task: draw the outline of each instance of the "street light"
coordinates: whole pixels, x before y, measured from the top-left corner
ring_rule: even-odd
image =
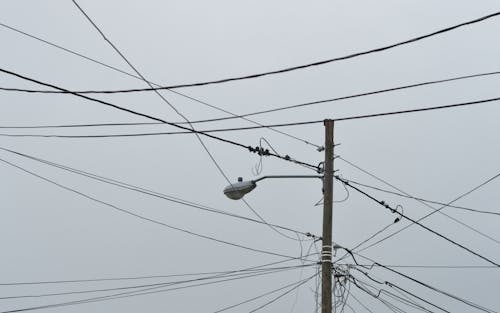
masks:
[[[334,120],[324,119],[325,131],[325,141],[324,150],[325,154],[324,169],[324,176],[315,175],[305,176],[265,176],[255,180],[245,181],[239,177],[237,183],[231,184],[224,189],[224,193],[229,199],[238,200],[244,197],[244,195],[256,188],[256,182],[268,178],[321,178],[323,182],[323,193],[324,197],[323,206],[323,229],[322,240],[323,242],[321,256],[322,277],[321,290],[321,313],[332,313],[332,266],[333,268],[332,255],[333,250],[332,243],[332,217],[333,195],[333,174],[334,170],[333,166],[334,154]]]
[[[241,199],[244,195],[250,192],[257,186],[255,182],[256,181],[250,180],[252,181],[243,181],[242,177],[239,177],[237,183],[232,184],[225,187],[223,191],[225,195],[229,198],[233,200],[237,200]]]
[[[243,181],[243,178],[241,177],[238,178],[238,182],[231,184],[224,188],[223,192],[229,199],[236,200],[243,198],[243,196],[255,189],[257,185],[256,183],[264,179],[271,178],[318,178],[322,179],[324,177],[321,175],[270,175],[268,176],[264,176],[259,178],[255,180]]]

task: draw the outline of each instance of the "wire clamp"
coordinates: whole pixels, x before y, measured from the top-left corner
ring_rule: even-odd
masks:
[[[332,260],[332,246],[330,245],[323,245],[322,248],[322,255],[321,259],[322,263],[333,263]]]

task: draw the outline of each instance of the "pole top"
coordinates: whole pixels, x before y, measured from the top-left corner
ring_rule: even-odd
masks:
[[[334,123],[334,120],[330,119],[324,119],[323,123],[324,121],[324,125],[325,125],[329,123]]]

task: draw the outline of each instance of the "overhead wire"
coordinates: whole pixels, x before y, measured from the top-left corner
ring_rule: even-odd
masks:
[[[250,311],[248,312],[251,313],[252,313],[260,310],[270,305],[299,288],[317,275],[318,274],[315,274],[309,277],[310,278],[305,279],[301,282],[288,290],[274,298],[269,301]]]
[[[0,68],[0,72],[28,81],[48,87],[60,90],[66,91],[70,94],[90,101],[99,103],[112,108],[159,122],[187,131],[199,134],[215,140],[243,148],[253,153],[263,153],[251,146],[246,146],[240,143],[205,133],[164,120],[157,117],[116,105],[112,103],[73,92],[63,88],[28,77],[2,68]],[[287,155],[283,156],[275,155],[274,153],[268,152],[266,155],[275,157],[283,160],[317,169],[317,166],[296,160]]]
[[[445,204],[439,209],[437,209],[431,206],[427,205],[425,201],[423,201],[425,205],[432,209],[435,213],[438,213],[459,224],[487,239],[495,243],[500,245],[500,240],[497,239],[476,228],[469,225],[459,219],[452,216],[441,211],[444,208],[448,206]],[[383,229],[376,233],[372,236],[368,238],[358,245],[355,247],[357,248],[363,244],[370,240],[376,236],[380,233],[384,231],[388,228],[388,226]],[[412,198],[416,200],[417,199],[410,196],[408,198]],[[351,183],[348,179],[344,179],[349,182]],[[359,184],[354,183],[357,185],[362,186]],[[393,223],[389,225],[389,226],[395,224]],[[395,221],[399,221],[398,219]]]
[[[222,121],[258,115],[307,106],[324,103],[333,102],[384,93],[394,91],[429,85],[466,79],[496,75],[500,74],[500,71],[494,71],[490,72],[482,73],[460,76],[444,79],[429,81],[413,84],[367,92],[334,98],[302,103],[294,105],[290,105],[277,108],[253,112],[234,116],[190,121],[193,124]],[[27,126],[0,126],[0,128],[42,128],[77,127],[90,127],[113,126],[125,126],[148,125],[152,125],[163,124],[154,122],[142,123],[131,122],[129,123],[103,123],[72,125],[49,125]],[[0,90],[33,93],[67,93],[62,91],[46,90],[38,90],[15,88],[0,87]],[[271,126],[258,124],[259,125],[271,129],[277,126]],[[182,124],[186,122],[180,121],[175,124]],[[78,90],[74,92],[80,93]]]
[[[332,272],[331,276],[333,288],[332,295],[333,296],[332,303],[332,308],[333,312],[342,313],[348,300],[351,288],[350,283],[346,278],[349,272],[350,268],[348,267],[335,266],[333,263],[332,268]]]
[[[287,288],[294,286],[299,285],[308,281],[315,277],[318,274],[315,274],[311,276],[311,277],[299,280],[298,282],[291,283],[276,289],[260,294],[259,295],[243,301],[217,310],[212,313],[217,313],[229,310],[242,305],[245,304],[249,303],[262,298],[280,291]]]
[[[256,149],[251,146],[245,146],[242,144],[231,140],[225,139],[195,130],[192,126],[190,128],[175,124],[153,116],[116,105],[115,104],[76,93],[69,92],[72,95],[105,105],[116,109],[122,111],[143,117],[160,122],[185,130],[193,132],[197,134],[197,137],[207,153],[225,179],[231,184],[229,179],[201,139],[198,135],[200,134],[216,140],[244,148],[250,152],[261,154],[268,156],[272,156],[285,161],[290,162],[310,168],[317,169],[317,166],[313,165],[293,159],[289,155],[281,156],[268,151],[261,151],[260,149]],[[28,81],[32,82],[60,90],[66,90],[66,89],[50,84],[46,83],[0,68],[0,71]],[[282,236],[292,240],[302,240],[299,238],[297,239],[284,234],[277,229],[272,227],[245,199],[241,199],[249,209],[270,228],[277,233]]]
[[[346,302],[345,304],[347,308],[348,307],[353,313],[357,313],[356,312],[353,307]]]
[[[157,198],[190,207],[217,214],[219,214],[239,219],[265,225],[265,223],[260,220],[255,219],[213,208],[208,206],[161,193],[141,187],[105,177],[99,175],[84,171],[36,157],[25,154],[20,152],[5,148],[0,146],[0,150],[31,160],[69,172],[108,184]],[[270,224],[274,227],[294,233],[298,233],[304,236],[313,238],[317,238],[319,237],[309,232],[304,232],[287,227],[275,224]]]
[[[432,311],[420,305],[409,297],[412,297],[421,301],[431,306],[447,313],[451,313],[451,312],[436,304],[416,294],[393,283],[386,280],[382,280],[373,278],[368,272],[363,271],[358,268],[354,268],[359,272],[366,276],[370,280],[378,284],[387,286],[391,288],[403,296],[406,299],[403,299],[393,293],[386,290],[382,288],[379,289],[379,295],[383,293],[400,301],[406,302],[407,301],[418,308],[426,312],[432,312]],[[371,287],[376,289],[377,288],[367,283],[364,283],[371,286]],[[360,281],[362,281],[358,278],[352,277]]]
[[[430,205],[424,201],[419,199],[414,199],[417,201],[431,209],[433,211],[425,215],[416,221],[420,222],[423,220],[455,202],[463,198],[471,193],[475,191],[499,177],[500,173],[488,179],[484,182],[470,190],[462,194],[446,204],[437,209]],[[353,163],[338,155],[338,159],[341,160],[373,178],[402,193],[410,197],[414,197],[408,193],[385,180]],[[414,224],[410,224],[390,234],[367,246],[360,250],[360,252],[370,248],[392,237],[408,228]],[[482,232],[475,229],[456,219],[444,214],[445,216],[449,217],[456,222],[478,233],[479,233],[484,237],[496,242],[496,239]]]
[[[388,265],[384,265],[387,267],[394,268],[403,268],[424,269],[494,269],[498,270],[499,268],[497,266],[489,265],[397,265],[392,264]],[[355,266],[368,267],[377,266],[379,265],[368,264],[364,264],[354,265],[350,264],[336,263],[339,265]],[[350,250],[354,251],[354,248]]]
[[[307,259],[307,256],[312,256],[316,255],[317,257],[315,274],[316,280],[319,275],[320,271],[320,265],[321,263],[320,258],[320,254],[316,246],[317,241],[321,240],[318,238],[313,240],[312,240],[305,254]],[[298,300],[299,294],[299,288],[297,288],[295,294],[295,298],[292,306],[289,313],[293,313],[295,309]],[[299,280],[303,280],[304,269],[306,268],[301,268],[299,276]],[[314,246],[316,252],[315,253],[311,253],[311,251]],[[298,261],[302,264],[306,263],[300,260],[304,260],[304,258],[302,258]],[[300,255],[302,256],[303,252],[301,251]],[[301,241],[300,244],[302,245]]]
[[[103,66],[107,68],[129,76],[138,80],[145,81],[154,86],[160,87],[160,85],[145,79],[138,74],[132,74],[97,60],[61,46],[27,33],[18,29],[0,22],[0,26],[2,26],[13,31],[57,48]],[[238,118],[262,127],[262,124],[258,122],[245,117],[242,117],[230,111],[214,105],[207,102],[172,89],[165,89],[170,92],[206,106],[232,116],[232,118]],[[283,131],[270,128],[268,129],[272,131],[309,145],[311,145],[317,148],[319,146],[307,140]],[[0,90],[7,91],[22,91],[15,88],[4,88],[0,87]],[[177,124],[187,124],[187,121],[175,122]],[[153,123],[142,123],[145,124],[155,124]],[[190,124],[195,124],[191,120]]]
[[[357,281],[358,280],[353,280],[354,285],[360,290],[364,292],[370,296],[374,298],[380,302],[386,307],[395,313],[403,313],[407,312],[405,311],[384,299],[382,299],[379,295],[381,294],[375,294],[369,290],[361,286],[360,285]]]
[[[469,253],[476,256],[489,263],[498,267],[500,267],[500,264],[499,264],[492,260],[454,240],[453,240],[431,228],[420,223],[420,220],[416,220],[403,214],[398,212],[401,217],[410,222],[417,225],[422,228],[439,237]],[[363,195],[369,199],[377,203],[392,212],[397,211],[389,205],[383,201],[381,201],[355,186],[348,184],[350,183],[337,176],[335,176],[336,179],[344,182],[344,184],[354,190]]]
[[[160,124],[167,124],[184,130],[177,132],[162,132],[140,133],[118,134],[92,135],[59,135],[17,134],[4,134],[5,136],[22,137],[49,137],[72,138],[96,138],[119,137],[131,137],[142,136],[163,135],[186,134],[194,133],[204,135],[213,139],[238,146],[246,149],[254,153],[262,153],[258,146],[256,148],[249,146],[216,136],[210,135],[209,132],[220,132],[250,130],[273,127],[271,128],[319,124],[324,122],[324,120],[316,120],[275,124],[256,126],[224,128],[201,131],[190,129],[171,122],[164,121],[158,118],[117,106],[108,102],[92,98],[86,99],[115,107],[133,114],[137,114],[150,119],[162,121]],[[356,115],[330,119],[335,122],[371,118],[394,115],[414,113],[437,110],[455,108],[500,101],[500,97],[495,97],[481,100],[471,101],[439,106],[402,110],[390,111],[370,114]],[[270,152],[263,155],[269,155],[275,157],[314,169],[318,171],[318,167],[304,162],[298,161],[286,155],[282,156]],[[0,68],[0,72],[9,74],[38,83],[46,84],[6,70]],[[111,123],[110,125],[123,125],[123,123]],[[106,124],[94,124],[99,126],[103,126]],[[7,125],[2,128],[10,128]],[[71,127],[71,124],[66,126]],[[55,88],[62,88],[53,86]],[[74,95],[80,96],[75,93]],[[83,97],[87,96],[81,95]]]
[[[368,249],[384,241],[389,239],[403,231],[412,226],[414,224],[410,224],[390,234],[367,246],[360,250],[358,251],[360,252]],[[452,203],[459,200],[478,189],[500,176],[500,173],[482,183],[471,190],[470,190],[449,202],[450,203]],[[447,206],[443,206],[437,209],[433,209],[433,211],[425,215],[418,219],[417,218],[417,222],[420,222],[433,214],[446,207]]]
[[[26,298],[39,298],[83,294],[103,292],[125,290],[136,289],[148,287],[161,287],[189,283],[195,281],[212,279],[221,277],[221,276],[221,272],[214,276],[208,277],[191,279],[176,281],[161,282],[148,284],[132,285],[117,287],[94,289],[81,290],[58,292],[35,294],[28,294],[8,296],[0,296],[0,300],[8,300]],[[223,277],[234,277],[258,273],[268,272],[269,273],[274,273],[294,269],[302,268],[311,266],[311,263],[306,265],[299,265],[284,267],[272,268],[268,268],[255,270],[243,271],[235,273],[229,272],[222,272]],[[244,276],[247,277],[254,277],[252,276]]]
[[[160,289],[166,286],[156,286],[144,288],[137,291],[127,291],[103,296],[81,299],[79,300],[62,302],[50,304],[21,308],[10,310],[0,312],[1,313],[9,313],[31,311],[36,310],[53,308],[77,305],[91,303],[113,300],[160,293],[196,287],[211,285],[229,281],[231,281],[249,278],[271,274],[274,272],[262,273],[253,274],[241,277],[234,277],[226,278],[223,276],[218,280],[193,284],[185,286],[176,287],[165,289]],[[203,280],[202,278],[197,280]],[[193,282],[197,282],[194,279]]]
[[[106,277],[102,278],[80,279],[56,280],[30,281],[0,282],[0,286],[13,286],[36,285],[69,284],[82,283],[86,283],[90,282],[95,283],[115,281],[123,281],[132,280],[151,279],[168,278],[194,276],[209,275],[222,275],[230,273],[259,271],[258,270],[266,267],[285,263],[300,260],[299,258],[293,258],[289,259],[281,260],[255,266],[232,270],[227,271],[209,272],[187,273],[180,274],[160,275],[139,276],[129,277]],[[309,261],[316,264],[317,262],[313,261]],[[314,255],[314,253],[306,256]],[[308,260],[302,260],[303,262]]]
[[[401,297],[385,289],[376,287],[372,284],[366,282],[350,274],[350,278],[351,278],[355,286],[359,289],[365,289],[359,285],[361,284],[372,288],[378,291],[375,293],[371,292],[366,287],[365,291],[369,293],[373,297],[377,299],[382,299],[381,295],[384,294],[392,299],[405,305],[424,312],[433,313],[433,311],[414,301],[406,297]],[[444,312],[451,313],[451,312],[443,308],[408,291],[408,294],[422,301],[439,309]],[[404,312],[400,307],[397,311]],[[382,283],[381,281],[376,283]],[[367,277],[371,279],[368,275]],[[390,303],[389,301],[385,303]],[[396,306],[393,307],[397,308]]]
[[[354,261],[358,266],[359,264],[354,257],[354,254],[373,263],[370,267],[364,267],[369,269],[373,266],[378,266],[383,268],[391,272],[420,285],[426,288],[443,295],[456,300],[467,305],[482,311],[487,312],[495,312],[495,311],[482,306],[473,302],[447,292],[431,285],[401,272],[394,269],[386,266],[370,258],[348,249],[344,248],[353,258]]]
[[[113,43],[103,32],[77,2],[76,0],[72,0],[72,1],[78,9],[99,33],[103,38],[120,56],[140,78],[143,81],[151,88],[154,89],[153,84],[142,75],[137,69]],[[171,92],[210,107],[231,115],[236,117],[237,115],[228,111],[199,100],[191,96],[186,95],[170,89]],[[191,122],[161,94],[157,89],[153,91],[167,104],[181,117],[188,123],[193,130],[194,128]],[[199,136],[197,135],[198,139],[205,150],[221,173],[226,179],[230,183],[229,179],[222,169]],[[281,134],[318,148],[319,146],[311,143],[308,141],[278,130],[272,130]],[[262,126],[262,124],[250,120],[246,118],[241,118],[243,119],[257,125]],[[250,207],[253,212],[255,210]],[[255,211],[254,213],[258,215]]]
[[[480,100],[464,102],[446,105],[443,105],[431,107],[418,108],[414,109],[400,110],[385,112],[370,114],[359,115],[346,117],[336,118],[332,119],[334,122],[360,119],[386,116],[403,114],[414,113],[429,111],[445,109],[468,106],[499,101],[500,101],[500,97],[494,97],[496,98],[491,98]],[[323,121],[308,121],[310,122],[294,123],[296,125],[303,125],[308,124],[319,123]],[[294,126],[293,124],[289,126]]]
[[[101,200],[72,188],[63,185],[53,180],[49,179],[8,161],[0,158],[0,162],[1,162],[24,172],[63,189],[79,195],[92,201],[103,205],[118,211],[132,216],[136,218],[162,226],[174,230],[200,238],[243,249],[250,251],[287,258],[293,258],[293,257],[276,252],[253,248],[228,241],[205,235],[196,233],[192,231],[171,225],[165,223],[133,212],[119,207],[110,203]]]
[[[389,224],[385,226],[384,226],[380,229],[365,239],[361,241],[352,248],[353,252],[354,251],[360,247],[367,242],[368,242],[377,236],[382,233],[395,224],[395,222],[393,222]],[[339,260],[343,259],[343,257],[339,259]]]
[[[382,301],[386,306],[390,305],[392,312],[405,312],[402,308],[398,307],[387,299],[383,297],[384,295],[389,298],[397,302],[415,309],[429,313],[433,313],[432,311],[426,310],[413,302],[398,296],[382,288],[378,288],[372,284],[366,282],[358,278],[353,275],[350,275],[350,281],[352,281],[355,287],[363,291],[369,295],[377,300]],[[369,289],[371,287],[373,291]]]
[[[499,216],[500,212],[496,212],[471,208],[467,207],[454,205],[432,200],[425,199],[420,197],[416,197],[409,195],[397,192],[392,191],[378,187],[373,186],[358,182],[351,179],[345,179],[352,184],[375,190],[386,193],[410,199],[419,200],[427,203],[441,205],[447,208],[451,208],[463,210],[478,213],[484,214],[495,215]]]
[[[81,128],[92,127],[125,126],[145,126],[160,125],[164,125],[164,123],[156,122],[127,122],[125,123],[98,123],[76,124],[71,124],[49,125],[26,125],[4,126],[6,125],[0,126],[0,129],[34,129],[55,128]],[[181,123],[176,123],[179,124]]]
[[[398,286],[391,284],[393,283],[387,282],[387,285],[392,288],[392,289],[403,297],[411,302],[413,300],[409,297],[411,296],[424,302],[432,306],[436,306],[434,304],[429,301],[422,298],[423,297],[418,296],[411,292]],[[423,310],[427,310],[432,313],[433,311],[430,310],[426,308]],[[441,309],[442,309],[442,307],[438,307]]]
[[[201,281],[215,279],[217,278],[238,277],[244,278],[255,277],[261,273],[273,274],[294,269],[299,269],[311,266],[315,264],[307,264],[305,265],[298,265],[283,267],[259,269],[257,270],[241,271],[233,273],[234,272],[225,272],[212,276],[183,280],[163,282],[160,282],[152,284],[147,284],[106,288],[81,290],[58,292],[35,294],[29,294],[9,296],[4,296],[0,297],[0,300],[25,299],[26,298],[40,298],[60,296],[76,295],[92,293],[126,290],[137,289],[151,287],[163,287],[184,284]]]
[[[371,310],[364,304],[351,292],[351,297],[362,307],[368,312],[371,313],[375,313]]]
[[[500,15],[500,12],[495,12],[480,17],[444,28],[422,35],[387,45],[376,48],[350,54],[343,56],[320,61],[313,62],[296,66],[289,67],[276,70],[247,75],[212,80],[208,81],[192,83],[179,84],[154,88],[147,88],[101,91],[95,90],[84,91],[87,93],[94,93],[98,92],[105,93],[119,93],[143,91],[153,90],[172,89],[211,85],[244,80],[253,79],[261,77],[285,73],[332,63],[351,59],[375,53],[381,52],[420,41],[429,38],[455,30],[467,26],[482,22],[496,17]]]
[[[103,32],[78,3],[76,0],[72,0],[73,3],[77,8],[85,17],[99,33],[103,38],[120,56],[130,67],[150,88],[154,88],[153,86],[137,69],[125,56],[116,46]],[[221,166],[200,136],[198,132],[194,133],[203,149],[207,154],[219,172],[229,184],[232,184],[230,180],[225,172]],[[182,118],[187,122],[189,126],[193,131],[195,130],[189,119],[174,106],[157,90],[153,91],[161,98],[161,100],[169,106]],[[296,239],[282,233],[267,222],[244,198],[243,201],[248,208],[262,221],[268,225],[271,229],[280,235],[290,239],[295,240]],[[300,241],[300,238],[297,239]]]

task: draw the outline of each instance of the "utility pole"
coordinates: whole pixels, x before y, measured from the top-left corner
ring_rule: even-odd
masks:
[[[333,195],[333,177],[334,171],[333,167],[334,153],[334,120],[324,119],[325,133],[325,155],[324,168],[323,189],[324,203],[323,218],[322,251],[321,264],[322,262],[322,313],[332,313],[332,238],[332,217]]]

